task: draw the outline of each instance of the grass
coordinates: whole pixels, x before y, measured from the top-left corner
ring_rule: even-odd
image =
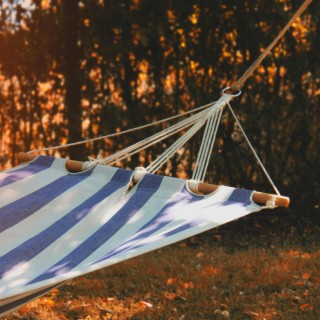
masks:
[[[6,318],[6,320],[23,319],[81,319],[85,320],[98,319],[175,319],[179,320],[196,319],[268,320],[275,319],[309,320],[320,319],[320,235],[318,226],[294,226],[284,211],[269,213],[263,212],[227,225],[185,241],[76,279],[23,307]]]

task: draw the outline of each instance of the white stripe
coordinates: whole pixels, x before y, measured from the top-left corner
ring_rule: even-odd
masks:
[[[138,184],[122,200],[120,198],[126,188],[123,188],[112,195],[113,199],[108,198],[103,202],[92,212],[67,233],[52,244],[30,261],[18,267],[15,272],[11,272],[10,275],[0,281],[0,295],[10,296],[26,290],[23,286],[31,280],[35,278],[64,257],[78,246],[96,231],[114,215],[136,192]],[[173,189],[180,189],[183,185],[183,180],[170,178],[164,178],[162,182],[162,188],[159,187],[158,194],[162,202],[168,201],[168,197],[172,196]],[[33,289],[40,287],[49,285],[66,280],[82,273],[84,262],[71,272],[51,279],[48,279],[40,283],[31,284],[28,288]],[[123,235],[124,238],[118,239],[117,244],[121,244],[126,238],[125,232]],[[86,258],[85,263],[90,264],[97,259],[91,257],[90,261]],[[159,211],[159,207],[152,207],[151,205],[150,209],[154,210],[155,214]],[[96,258],[101,258],[101,252]],[[104,247],[108,246],[108,242]],[[89,270],[92,266],[88,266]],[[150,218],[146,217],[147,221]]]
[[[0,242],[5,241],[6,245],[0,247],[0,256],[5,254],[42,231],[64,216],[69,212],[78,206],[94,194],[104,185],[109,181],[117,170],[116,168],[101,166],[100,165],[95,168],[93,173],[81,182],[69,189],[40,209],[25,219],[24,219],[12,227],[4,231],[0,235]]]
[[[180,193],[183,188],[185,183],[183,180],[170,178],[171,177],[165,177],[162,181],[159,188],[153,195],[135,215],[113,236],[99,248],[95,251],[76,268],[82,268],[83,266],[90,265],[95,261],[99,260],[102,257],[107,253],[118,247],[118,246],[122,244],[133,235],[144,225],[152,219],[166,204],[170,202]]]
[[[87,238],[104,224],[107,220],[111,218],[114,213],[113,209],[120,200],[124,193],[127,189],[129,184],[117,190],[97,205],[98,206],[77,224],[35,257],[31,260],[18,266],[0,281],[0,295],[10,296],[16,293],[16,289],[19,289],[18,292],[23,292],[20,287],[24,285],[41,274],[73,250]],[[110,174],[109,179],[114,175],[110,172],[115,172],[117,169],[111,167],[101,166],[97,166],[98,170],[107,175]],[[93,173],[92,175],[95,181],[103,180],[104,184],[106,179],[102,174],[97,175]],[[33,287],[36,288],[40,285],[36,283]],[[54,280],[47,285],[57,282]]]
[[[40,172],[36,174],[30,176],[22,180],[17,181],[6,186],[1,188],[0,197],[0,208],[5,206],[26,196],[44,187],[48,184],[54,181],[67,174],[65,168],[65,164],[66,160],[56,158],[51,167]]]

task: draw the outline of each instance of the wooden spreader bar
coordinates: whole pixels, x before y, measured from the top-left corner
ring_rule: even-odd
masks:
[[[288,197],[271,194],[260,192],[255,191],[253,194],[252,199],[255,203],[262,204],[266,204],[270,200],[274,200],[276,206],[288,208],[290,202],[290,198]],[[83,162],[72,160],[66,160],[66,169],[71,172],[78,172],[82,171],[83,166]],[[203,183],[199,183],[197,188],[199,193],[204,194],[208,194],[216,190],[220,186],[211,184]],[[34,159],[39,155],[33,154],[29,154],[21,152],[18,155],[18,159],[20,163],[27,162]]]
[[[266,193],[254,191],[253,196],[252,194],[252,199],[255,203],[262,204],[266,204],[270,199],[270,201],[274,200],[276,206],[282,207],[286,208],[289,207],[290,202],[290,198],[289,197],[281,196],[273,194]],[[220,186],[211,184],[203,183],[199,183],[198,188],[199,193],[206,194],[208,194],[216,190],[216,189]]]

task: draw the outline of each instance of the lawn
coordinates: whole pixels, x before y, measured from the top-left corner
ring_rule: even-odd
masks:
[[[8,320],[21,319],[138,319],[175,319],[179,320],[198,319],[265,320],[276,319],[304,320],[320,319],[320,252],[319,248],[320,238],[319,227],[293,222],[288,211],[275,210],[262,212],[226,225],[190,239],[76,279],[52,291],[45,296],[28,304],[4,319]]]

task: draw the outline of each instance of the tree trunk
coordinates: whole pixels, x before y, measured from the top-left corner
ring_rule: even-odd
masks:
[[[66,94],[65,101],[67,116],[69,136],[68,142],[74,142],[82,139],[81,116],[82,112],[81,103],[80,54],[80,50],[78,42],[78,25],[79,11],[78,0],[63,0],[63,29],[65,42],[64,43],[64,70]],[[81,145],[69,149],[69,154],[72,159],[81,159],[84,155],[83,146]]]

